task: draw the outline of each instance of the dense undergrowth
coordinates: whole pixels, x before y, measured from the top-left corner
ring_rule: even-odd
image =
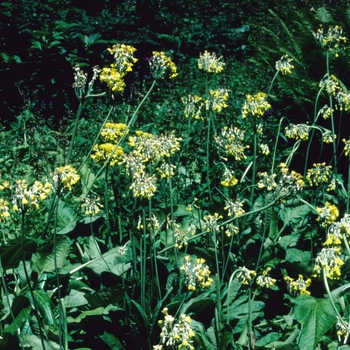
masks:
[[[24,108],[0,135],[2,147],[0,193],[1,349],[302,349],[349,349],[349,243],[350,143],[346,120],[350,105],[347,84],[348,33],[333,22],[332,13],[319,7],[309,17],[300,13],[290,25],[272,9],[273,27],[262,27],[262,35],[255,32],[256,50],[265,50],[264,61],[255,56],[233,59],[219,53],[209,45],[197,56],[181,58],[181,50],[144,52],[135,45],[99,41],[106,46],[97,53],[90,47],[97,37],[86,36],[86,57],[69,61],[73,66],[73,90],[77,103],[70,106],[71,114],[56,128],[45,120],[31,94],[26,95]],[[90,53],[104,61],[110,61],[100,67],[90,63]],[[316,77],[312,67],[313,53],[318,55]],[[293,27],[308,23],[299,34]],[[278,42],[271,46],[270,36]]]

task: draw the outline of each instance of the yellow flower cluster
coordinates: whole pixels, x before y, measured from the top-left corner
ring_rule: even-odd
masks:
[[[113,54],[114,60],[114,66],[121,76],[124,76],[127,72],[131,72],[132,70],[133,65],[137,62],[137,60],[133,55],[136,50],[135,48],[129,45],[120,44],[116,44],[111,48],[106,49],[112,54]]]
[[[307,170],[306,179],[308,181],[310,186],[318,186],[322,183],[326,183],[330,180],[332,166],[326,166],[325,162],[321,163],[315,163],[313,164],[313,168]]]
[[[157,325],[161,326],[160,340],[161,344],[153,346],[153,350],[162,350],[164,345],[166,349],[170,348],[174,348],[188,350],[194,350],[193,344],[193,340],[195,333],[190,326],[191,322],[191,317],[185,314],[181,314],[179,318],[178,322],[175,322],[175,318],[168,314],[168,308],[165,308],[161,311],[164,315],[164,320],[159,320]]]
[[[107,83],[107,86],[114,92],[123,92],[126,85],[123,79],[127,72],[132,71],[133,64],[137,62],[137,59],[133,57],[133,53],[137,50],[131,46],[122,44],[117,44],[112,47],[107,49],[114,57],[114,63],[107,67],[103,68],[100,77],[100,81]]]
[[[333,27],[334,26],[329,27],[327,32],[325,33],[322,25],[321,24],[319,28],[316,32],[312,32],[316,40],[323,48],[327,48],[331,51],[335,51],[337,57],[338,53],[338,52],[341,48],[341,46],[345,44],[347,40],[346,37],[342,36],[343,31],[341,27],[337,25]]]
[[[211,109],[215,112],[220,113],[223,109],[228,107],[227,103],[225,102],[227,101],[229,97],[228,90],[223,88],[216,90],[210,90],[209,92],[210,96],[208,100],[205,101],[206,109],[207,110]]]
[[[116,147],[114,144],[110,143],[106,143],[102,144],[98,144],[94,145],[93,150],[93,154],[91,154],[91,158],[95,161],[100,164],[104,164],[110,156],[111,156],[109,164],[110,166],[114,166],[116,164],[121,164],[124,160],[124,152],[122,147],[120,146]]]
[[[191,224],[185,229],[181,228],[176,222],[171,223],[168,224],[168,227],[173,227],[174,236],[176,240],[175,247],[179,248],[177,249],[181,249],[184,247],[182,246],[187,246],[188,242],[187,242],[190,237],[195,235],[195,234],[197,230],[195,225]]]
[[[162,163],[157,169],[157,170],[159,173],[161,178],[166,178],[168,179],[174,176],[175,174],[174,170],[176,169],[176,166],[170,164],[164,163]]]
[[[341,140],[345,143],[344,150],[345,156],[348,156],[350,153],[350,138],[349,140],[343,139]]]
[[[237,235],[239,232],[239,228],[231,223],[229,223],[226,227],[225,233],[227,237],[232,237],[230,236]]]
[[[329,95],[336,96],[338,92],[342,91],[338,81],[338,80],[335,75],[331,75],[329,78],[328,74],[324,74],[326,75],[324,76],[319,84],[320,89],[321,88],[324,88]]]
[[[234,175],[229,169],[225,168],[224,174],[223,175],[223,179],[221,182],[222,185],[228,187],[233,187],[238,183],[238,179],[236,179]]]
[[[338,105],[335,107],[341,111],[346,111],[346,112],[350,110],[350,93],[346,93],[342,91],[341,91],[337,93],[336,98]]]
[[[132,184],[131,185],[129,189],[133,191],[134,198],[135,197],[139,197],[149,199],[155,194],[157,188],[155,184],[156,182],[156,178],[154,175],[150,175],[144,172],[143,173],[135,175],[134,175]]]
[[[243,106],[242,111],[242,117],[243,119],[247,117],[248,116],[252,116],[258,118],[259,118],[265,115],[263,114],[272,106],[266,101],[267,95],[268,94],[261,92],[260,92],[256,94],[252,96],[253,95],[247,95],[246,98],[247,98]]]
[[[243,266],[238,269],[238,272],[236,276],[239,279],[241,283],[245,285],[249,285],[252,279],[257,275],[255,271],[254,270],[250,270]]]
[[[236,127],[224,127],[221,131],[221,136],[215,136],[215,140],[220,147],[223,148],[227,155],[233,156],[236,161],[244,160],[247,158],[245,154],[244,155],[245,149],[249,148],[249,145],[244,145],[244,131],[242,131]]]
[[[303,275],[299,274],[297,280],[288,276],[284,277],[285,282],[286,280],[288,290],[290,294],[294,296],[303,295],[310,295],[310,291],[307,290],[308,287],[310,287],[312,282],[310,278],[306,279],[305,281]]]
[[[183,98],[183,96],[181,100],[185,104],[185,108],[184,113],[186,118],[193,118],[198,120],[202,118],[201,115],[202,108],[204,105],[202,97],[196,95],[192,95],[188,94],[187,98]]]
[[[115,144],[116,144],[120,141],[121,137],[126,135],[128,133],[127,126],[126,124],[120,123],[113,123],[107,122],[104,126],[101,132],[101,136],[105,142],[111,142]]]
[[[70,191],[72,190],[72,186],[76,184],[79,181],[80,177],[77,173],[76,169],[69,165],[67,165],[55,169],[55,171],[52,178],[55,187],[58,191],[62,190],[66,190]]]
[[[290,74],[291,74],[291,70],[295,67],[290,63],[294,60],[288,57],[290,56],[286,55],[283,55],[279,61],[277,61],[275,66],[277,71],[281,72],[283,75]]]
[[[269,288],[275,284],[277,280],[272,278],[269,276],[268,275],[272,268],[268,267],[263,271],[262,275],[259,275],[256,280],[256,283],[261,287]]]
[[[194,264],[191,260],[191,256],[185,256],[185,263],[179,268],[186,274],[186,278],[187,286],[189,291],[195,291],[198,287],[202,289],[209,287],[213,281],[210,277],[211,272],[210,272],[209,268],[205,263],[205,259],[196,259]]]
[[[35,181],[33,185],[29,187],[25,180],[17,180],[13,188],[13,194],[12,198],[13,210],[22,212],[23,213],[27,211],[27,210],[31,208],[35,209],[39,209],[39,202],[47,198],[51,191],[51,185],[47,182],[43,185],[40,181]],[[6,201],[3,204],[5,205]]]
[[[204,225],[204,229],[208,232],[214,233],[220,230],[220,226],[218,222],[220,219],[223,219],[223,216],[218,214],[219,213],[214,213],[214,215],[205,215],[203,219],[205,223]]]
[[[335,140],[337,136],[337,135],[332,133],[331,131],[327,130],[324,133],[323,131],[322,137],[322,141],[325,143],[330,144],[328,143],[333,143]]]
[[[339,215],[339,211],[336,206],[331,204],[328,202],[326,202],[324,207],[317,207],[316,209],[319,215],[319,216],[316,221],[322,221],[321,225],[324,227],[328,226],[334,223],[337,219]]]
[[[260,177],[260,181],[257,184],[258,188],[263,189],[261,188],[265,188],[268,190],[266,191],[271,191],[277,188],[277,184],[275,180],[275,179],[277,175],[275,174],[269,174],[266,172],[259,172],[258,175]]]
[[[86,197],[85,199],[84,197],[84,203],[80,206],[83,208],[85,215],[94,216],[96,216],[104,206],[99,203],[100,198],[99,197],[91,198]]]
[[[270,150],[268,145],[266,144],[260,144],[259,148],[260,148],[262,154],[267,155],[269,155],[270,154]]]
[[[0,201],[0,222],[5,222],[10,216],[9,209],[8,205],[10,204],[8,202],[1,198]]]
[[[222,56],[218,57],[217,58],[216,53],[210,53],[206,51],[205,50],[204,54],[200,53],[200,57],[198,60],[198,68],[207,72],[217,74],[222,72],[224,68],[225,64],[226,63],[222,62],[223,57]]]
[[[281,163],[279,166],[281,175],[279,182],[279,189],[280,187],[279,195],[284,196],[294,194],[300,191],[304,188],[305,184],[303,177],[300,173],[295,172],[294,170],[290,171],[289,171],[288,167],[285,163]]]
[[[228,214],[227,214],[230,218],[231,216],[234,217],[239,216],[245,213],[245,210],[243,209],[244,201],[237,199],[234,201],[227,199],[227,201],[225,201],[226,205],[223,209],[228,211]]]
[[[176,66],[170,57],[167,57],[164,52],[161,52],[153,51],[153,56],[149,61],[149,62],[151,73],[154,79],[163,79],[166,73],[169,73],[171,79],[175,78],[178,75]]]
[[[328,248],[323,248],[321,252],[317,256],[315,260],[315,266],[313,270],[315,271],[314,277],[320,276],[324,268],[327,279],[338,279],[341,275],[340,267],[345,264],[341,258],[340,259],[341,247],[326,247]]]
[[[285,134],[287,138],[290,138],[298,140],[308,140],[309,136],[309,132],[310,128],[308,125],[304,124],[290,124],[289,126],[285,128]]]
[[[319,111],[319,113],[325,120],[329,118],[330,118],[330,117],[334,111],[335,110],[331,109],[328,105],[323,106]]]

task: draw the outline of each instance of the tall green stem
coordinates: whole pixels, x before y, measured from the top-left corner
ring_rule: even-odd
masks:
[[[254,125],[254,132],[253,151],[253,161],[252,176],[252,180],[251,195],[250,202],[251,200],[251,205],[253,205],[255,188],[256,176],[256,165],[257,147],[257,141],[256,128]]]
[[[84,103],[82,100],[79,102],[79,106],[76,115],[76,117],[71,139],[69,151],[66,162],[66,164],[69,164],[71,159],[74,143],[76,135],[80,117],[83,109]]]

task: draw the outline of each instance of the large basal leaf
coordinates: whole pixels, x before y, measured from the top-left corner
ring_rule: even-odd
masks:
[[[85,311],[80,314],[75,318],[68,316],[67,319],[68,323],[79,323],[85,318],[91,316],[96,316],[100,315],[100,316],[104,314],[104,310],[106,310],[102,307],[101,307],[94,309]]]
[[[311,259],[311,252],[309,251],[304,251],[294,248],[290,248],[286,251],[286,255],[285,260],[291,263],[300,262],[309,262]]]
[[[55,263],[54,256],[55,258],[54,252],[37,252],[32,256],[31,265],[32,269],[40,275],[44,272],[48,272],[55,273]],[[70,244],[70,239],[65,236],[58,236],[56,240],[56,259],[57,269],[61,268],[65,263],[69,252]]]
[[[113,248],[99,257],[98,257],[91,262],[86,263],[86,267],[87,266],[92,269],[95,273],[100,274],[105,271],[113,272],[115,274],[119,276],[128,270],[131,266],[130,262],[132,259],[132,254],[130,246],[127,245],[123,247],[117,247]]]
[[[8,327],[5,327],[4,332],[12,334],[15,334],[25,321],[27,319],[30,317],[31,308],[30,301],[28,298],[22,295],[18,295],[14,300],[11,307],[15,320],[12,320],[12,316],[9,315],[6,320],[3,321],[3,325],[4,324],[12,322],[11,323]]]
[[[36,303],[37,308],[43,319],[43,323],[46,325],[56,324],[56,320],[53,311],[53,304],[49,296],[42,290],[34,290],[33,292]],[[32,300],[31,293],[27,291],[27,297],[31,300]]]
[[[69,294],[70,295],[66,295],[64,299],[66,309],[67,308],[73,308],[82,306],[88,304],[88,302],[86,298],[85,297],[85,293],[83,292],[72,289]]]
[[[305,205],[298,206],[293,208],[286,207],[282,209],[279,213],[279,216],[286,226],[290,223],[296,224],[300,222],[302,220],[309,214],[310,210],[309,206]]]
[[[91,188],[95,180],[95,175],[90,169],[87,165],[86,163],[85,163],[79,172],[80,177],[80,181],[82,188],[82,197],[84,197],[87,195]]]
[[[297,299],[297,303],[295,309],[295,316],[297,321],[302,325],[302,329],[299,344],[300,348],[304,350],[314,350],[316,347],[319,340],[337,321],[337,317],[329,299],[316,299],[310,296],[302,296]]]
[[[26,348],[39,350],[43,349],[41,339],[37,336],[33,334],[24,334],[20,335],[22,345]],[[60,350],[60,345],[52,341],[48,340],[44,340],[45,349],[48,350]]]
[[[22,259],[21,244],[19,240],[7,246],[0,247],[0,253],[2,266],[4,271],[17,267]],[[35,241],[25,238],[24,243],[25,256],[29,256],[36,251],[37,245]]]
[[[125,350],[124,346],[121,343],[114,335],[106,332],[103,333],[103,334],[99,336],[110,348],[111,349]]]
[[[57,234],[66,234],[71,232],[75,229],[77,221],[76,218],[76,214],[72,208],[67,204],[61,200],[60,199],[58,203],[57,214],[57,218],[58,230]]]

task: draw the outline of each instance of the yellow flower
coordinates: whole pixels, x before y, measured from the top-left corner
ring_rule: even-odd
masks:
[[[291,69],[292,69],[295,67],[290,63],[294,60],[288,57],[290,56],[287,55],[283,55],[280,60],[276,62],[276,70],[281,72],[283,75],[290,74],[291,74]]]
[[[169,73],[171,79],[175,78],[178,75],[176,66],[171,59],[171,58],[166,56],[164,52],[161,52],[153,51],[153,57],[149,60],[150,70],[151,68],[151,73],[154,79],[163,79],[166,73]]]
[[[267,94],[262,92],[260,92],[256,94],[252,96],[253,95],[247,95],[247,98],[243,106],[242,111],[242,117],[243,119],[250,115],[254,117],[259,118],[263,116],[264,114],[271,106],[266,100],[267,96]]]
[[[69,165],[67,165],[55,169],[55,171],[53,175],[53,181],[56,188],[56,189],[61,190],[66,190],[70,191],[72,190],[72,186],[76,184],[79,181],[80,177],[77,173],[76,169]]]
[[[215,53],[210,53],[206,51],[205,50],[204,54],[200,54],[200,57],[198,61],[198,68],[207,72],[217,74],[222,72],[224,68],[225,64],[222,60],[222,56],[218,57],[217,57]]]

